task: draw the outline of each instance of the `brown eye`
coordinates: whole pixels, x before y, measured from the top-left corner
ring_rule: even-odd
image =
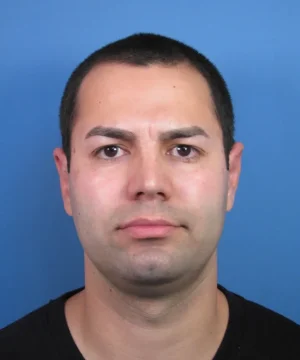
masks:
[[[116,146],[109,146],[103,149],[103,154],[107,157],[115,157],[117,155],[119,148]]]
[[[193,149],[189,146],[183,145],[178,145],[177,147],[176,145],[176,150],[179,155],[183,157],[186,157],[190,155],[192,150]]]
[[[95,152],[96,156],[101,158],[105,160],[112,160],[124,155],[125,153],[125,152],[120,146],[116,145],[108,145],[110,146],[105,146],[99,149]]]
[[[199,151],[192,146],[183,144],[180,144],[171,149],[170,154],[173,156],[181,158],[186,158],[188,159],[196,157],[198,154],[199,156]]]

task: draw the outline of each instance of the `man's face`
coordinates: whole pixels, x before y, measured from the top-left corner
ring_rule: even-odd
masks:
[[[226,210],[232,207],[240,170],[241,144],[236,144],[230,155],[230,172],[226,167],[221,128],[218,123],[207,83],[197,71],[184,64],[168,67],[157,65],[139,67],[121,64],[104,64],[93,69],[84,80],[79,92],[76,119],[71,141],[71,167],[68,175],[65,156],[60,149],[55,149],[55,158],[60,175],[62,191],[66,212],[73,217],[78,234],[88,260],[111,283],[125,291],[138,292],[151,288],[151,292],[160,284],[166,284],[174,291],[187,284],[194,278],[199,276],[214,253],[221,234]],[[158,226],[157,220],[167,220],[172,226]],[[140,219],[140,224],[131,227],[128,222]],[[146,227],[145,220],[151,221]]]

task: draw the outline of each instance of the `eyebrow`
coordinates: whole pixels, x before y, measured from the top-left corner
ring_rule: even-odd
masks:
[[[91,129],[87,134],[85,138],[87,139],[94,136],[102,136],[125,141],[132,142],[136,140],[137,136],[132,132],[128,130],[118,128],[98,126]],[[181,128],[169,130],[164,132],[159,135],[159,139],[162,141],[166,141],[178,139],[183,138],[189,138],[197,136],[202,136],[206,138],[210,138],[209,137],[208,133],[202,128],[198,126],[193,126],[189,127]]]
[[[94,136],[102,136],[117,139],[128,141],[128,142],[136,140],[136,136],[133,132],[126,130],[118,128],[110,127],[97,126],[97,127],[92,128],[87,134],[85,138],[87,139]]]
[[[189,138],[197,136],[202,136],[208,138],[209,138],[209,136],[207,132],[202,128],[198,126],[190,126],[192,127],[178,128],[180,129],[169,130],[160,134],[159,139],[162,141],[172,140],[176,139],[185,138]]]

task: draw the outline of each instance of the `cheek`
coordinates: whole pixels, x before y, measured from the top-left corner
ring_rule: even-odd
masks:
[[[226,210],[226,174],[222,172],[205,170],[195,176],[189,178],[185,181],[186,186],[182,187],[180,202],[186,204],[186,213],[189,217],[189,223],[191,232],[191,236],[197,244],[201,243],[201,245],[198,249],[202,254],[209,253],[210,255],[217,245],[221,235],[223,228]]]
[[[105,216],[116,204],[118,199],[120,199],[120,194],[121,182],[120,177],[114,176],[110,173],[106,174],[95,170],[82,171],[75,171],[71,179],[70,190],[72,210],[73,208],[79,212],[89,213],[92,217],[93,214],[99,218]]]
[[[86,169],[85,171],[81,170],[73,173],[70,182],[70,197],[74,223],[80,240],[85,251],[92,257],[93,252],[98,253],[99,249],[105,252],[105,244],[111,231],[111,220],[114,214],[116,205],[118,202],[120,187],[118,178],[108,178],[104,174],[100,174]]]
[[[202,209],[206,207],[213,207],[215,208],[224,207],[224,202],[226,198],[227,190],[226,172],[222,170],[220,171],[206,169],[202,169],[196,172],[195,172],[189,176],[185,174],[178,178],[177,186],[180,190],[179,194],[180,193],[182,197],[181,201],[188,201],[189,204],[193,204],[197,208]]]

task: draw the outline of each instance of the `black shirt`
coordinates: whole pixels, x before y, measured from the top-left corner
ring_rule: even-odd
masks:
[[[247,300],[219,286],[220,290],[225,294],[229,304],[229,322],[222,342],[213,360],[226,360],[249,359],[265,360],[269,359],[292,360],[300,360],[300,326],[288,319],[262,306]],[[78,289],[67,293],[34,311],[0,331],[0,360],[26,359],[53,360],[65,359],[80,360],[84,359],[73,340],[65,319],[64,304],[67,299],[83,289]],[[201,360],[201,354],[198,359]]]

